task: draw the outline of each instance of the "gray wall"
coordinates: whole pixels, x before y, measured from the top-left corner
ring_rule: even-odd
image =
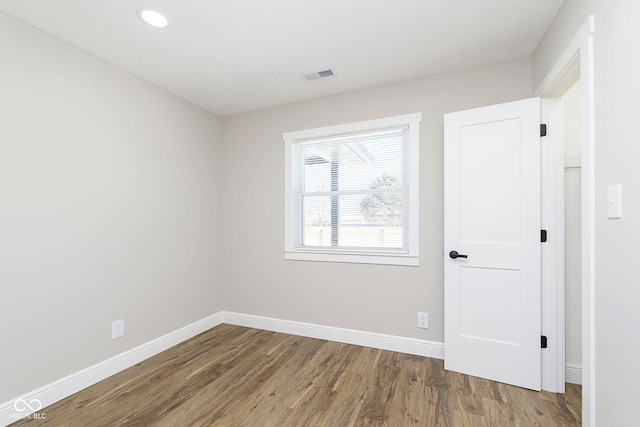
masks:
[[[443,113],[524,98],[531,97],[531,64],[528,58],[481,68],[389,85],[225,118],[223,125],[225,186],[223,190],[225,303],[227,310],[290,320],[439,341],[443,338]],[[415,112],[423,112],[420,140],[420,267],[409,267],[289,261],[283,260],[284,166],[283,132],[331,125]],[[416,328],[417,311],[429,312],[430,330]]]
[[[222,310],[219,297],[220,151],[220,122],[214,115],[0,13],[0,277],[0,403],[30,391]],[[123,318],[126,322],[126,336],[111,340],[111,321]]]
[[[640,180],[640,145],[638,141],[638,96],[640,92],[640,56],[637,48],[640,32],[637,22],[640,15],[640,2],[632,0],[565,0],[560,12],[533,57],[534,87],[543,79],[564,48],[586,20],[589,14],[595,14],[596,32],[594,38],[595,74],[595,272],[595,369],[596,423],[600,426],[623,426],[635,424],[637,417],[637,386],[640,382],[640,370],[634,368],[640,358],[640,344],[637,338],[637,328],[640,323],[638,304],[640,300],[640,281],[636,267],[638,253],[636,240],[640,234],[640,192],[637,187]],[[611,220],[606,218],[606,191],[608,186],[621,184],[623,189],[623,219]]]

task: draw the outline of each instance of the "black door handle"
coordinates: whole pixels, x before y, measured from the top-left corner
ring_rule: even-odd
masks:
[[[454,259],[459,258],[468,258],[468,256],[466,255],[460,254],[456,251],[454,250],[449,253],[450,258]]]

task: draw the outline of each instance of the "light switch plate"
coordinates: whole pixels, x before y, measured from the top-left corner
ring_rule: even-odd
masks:
[[[617,219],[622,218],[621,193],[621,185],[616,185],[608,187],[607,192],[607,219]]]

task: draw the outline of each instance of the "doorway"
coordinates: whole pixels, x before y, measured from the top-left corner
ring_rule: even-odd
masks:
[[[549,169],[543,184],[546,189],[546,197],[543,190],[543,222],[564,237],[565,175],[565,151],[556,148],[560,139],[560,147],[564,147],[564,131],[565,121],[564,112],[558,99],[564,95],[579,81],[580,107],[579,121],[580,131],[580,273],[581,349],[580,353],[582,389],[582,416],[583,426],[595,425],[595,372],[594,269],[595,262],[594,241],[594,151],[595,143],[594,120],[594,48],[595,18],[591,15],[569,44],[534,94],[543,98],[542,118],[557,132],[550,132],[550,145],[546,165]],[[543,254],[543,331],[555,336],[562,345],[554,351],[543,353],[543,388],[554,391],[564,390],[565,368],[565,325],[564,248]]]
[[[565,382],[577,384],[582,384],[582,359],[581,276],[581,125],[581,112],[580,79],[561,97],[564,108],[564,222],[564,246],[563,250],[564,262],[565,325]]]

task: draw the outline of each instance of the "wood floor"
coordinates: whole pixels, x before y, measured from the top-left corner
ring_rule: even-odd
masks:
[[[22,420],[12,426],[215,426],[463,426],[579,426],[581,422],[581,391],[579,386],[568,385],[566,395],[532,391],[445,371],[440,360],[228,325],[221,325],[40,411],[47,415],[45,420]]]

